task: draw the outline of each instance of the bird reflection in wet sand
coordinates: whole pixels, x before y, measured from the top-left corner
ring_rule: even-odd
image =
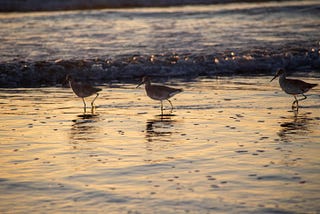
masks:
[[[71,143],[74,144],[73,148],[77,148],[77,146],[76,145],[81,143],[88,142],[95,142],[97,138],[98,137],[96,137],[100,127],[95,124],[99,121],[99,119],[98,115],[77,115],[79,116],[75,119],[71,121],[73,122],[71,129],[70,138]]]
[[[171,115],[161,115],[163,116],[158,116],[154,119],[151,119],[147,120],[146,125],[146,136],[145,136],[148,142],[157,141],[169,141],[171,140],[167,138],[172,135],[172,130],[173,124],[175,121],[176,120],[172,120]]]
[[[308,117],[308,113],[304,113],[299,115],[295,114],[292,117],[284,118],[286,120],[280,124],[281,128],[278,134],[281,139],[282,142],[290,142],[298,137],[300,138],[304,136],[307,137],[308,133],[310,133],[308,126],[309,126],[313,119]]]

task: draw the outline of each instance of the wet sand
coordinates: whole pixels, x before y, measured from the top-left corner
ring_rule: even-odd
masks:
[[[194,82],[172,82],[166,84],[183,88],[184,92],[175,96],[172,100],[174,111],[170,114],[169,103],[165,103],[167,115],[160,117],[160,104],[146,96],[143,88],[135,89],[136,85],[124,84],[105,85],[96,102],[96,115],[83,117],[82,112],[82,101],[73,94],[70,88],[0,89],[0,114],[2,121],[0,128],[0,163],[2,167],[0,175],[0,213],[9,213],[185,213],[320,213],[319,197],[320,181],[319,177],[320,121],[320,90],[319,86],[309,92],[308,99],[301,102],[302,106],[296,116],[291,110],[292,97],[281,91],[277,82],[269,82],[272,77],[201,79]],[[302,78],[308,82],[320,83],[318,79]]]

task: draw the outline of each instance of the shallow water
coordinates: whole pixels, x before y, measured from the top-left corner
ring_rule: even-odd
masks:
[[[171,115],[167,108],[163,117],[159,116],[159,103],[146,97],[143,87],[136,89],[135,85],[117,84],[100,86],[103,90],[96,102],[97,107],[94,115],[82,116],[82,101],[74,95],[69,88],[0,89],[0,97],[2,122],[0,126],[0,163],[2,167],[0,175],[0,213],[31,213],[35,212],[56,213],[64,212],[83,213],[215,213],[320,213],[319,174],[320,105],[319,86],[309,92],[308,99],[301,102],[301,108],[296,116],[290,109],[293,98],[280,90],[277,82],[268,83],[271,77],[258,78],[234,78],[200,79],[194,82],[181,82],[173,81],[167,84],[185,89],[183,93],[176,95],[172,101],[175,108]],[[309,82],[319,83],[319,79],[305,78]]]

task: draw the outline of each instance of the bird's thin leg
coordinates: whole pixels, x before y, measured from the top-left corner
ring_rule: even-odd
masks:
[[[307,99],[307,96],[303,94],[302,94],[304,97],[298,100],[301,101]]]
[[[99,94],[98,92],[96,96],[91,103],[92,108],[94,104],[94,102],[99,95]]]
[[[173,107],[172,102],[168,99],[166,100],[170,103],[171,107],[171,113],[173,111]]]
[[[298,109],[299,108],[298,101],[299,101],[294,94],[295,101],[292,103],[292,107],[293,111],[295,108]],[[296,106],[295,105],[296,103]]]
[[[94,114],[94,108],[95,110],[94,102],[99,95],[98,92],[96,96],[92,101],[91,104],[91,114]]]
[[[82,98],[84,105],[84,113],[86,113],[86,105],[85,100],[86,99]]]
[[[163,115],[163,103],[161,99],[161,115]]]

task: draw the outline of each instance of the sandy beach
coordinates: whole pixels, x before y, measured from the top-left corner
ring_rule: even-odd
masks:
[[[83,117],[82,101],[73,94],[69,87],[0,89],[1,115],[2,121],[0,131],[2,139],[0,145],[0,162],[2,167],[0,179],[0,213],[9,213],[185,213],[316,213],[320,211],[318,191],[320,187],[319,176],[320,102],[319,87],[310,91],[308,99],[302,102],[297,116],[291,110],[292,97],[281,91],[277,82],[269,82],[271,77],[236,77],[209,79],[205,78],[190,82],[182,82],[174,79],[166,84],[184,89],[183,93],[176,95],[172,101],[175,108],[169,115],[169,103],[166,104],[165,116],[161,117],[159,103],[146,97],[143,87],[136,89],[136,85],[130,84],[101,85],[102,91],[96,102],[96,114]],[[309,82],[319,83],[319,79],[311,78],[303,78]]]

